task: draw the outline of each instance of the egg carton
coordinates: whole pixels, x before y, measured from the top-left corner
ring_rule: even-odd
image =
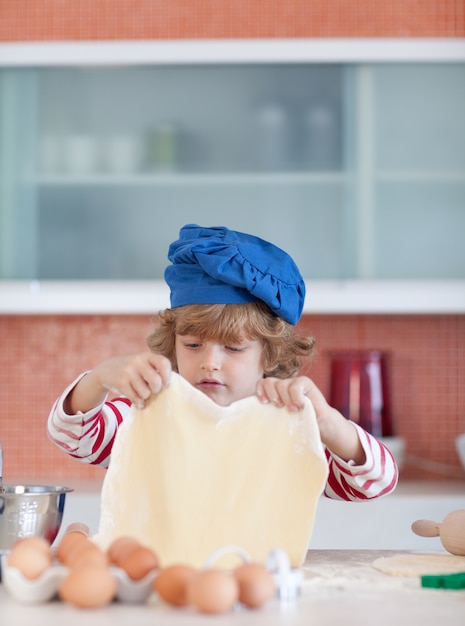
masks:
[[[20,602],[26,604],[35,604],[44,603],[52,600],[58,596],[58,590],[62,581],[69,571],[68,567],[58,564],[54,564],[46,570],[37,578],[32,580],[25,577],[19,569],[8,565],[6,555],[1,557],[2,561],[2,581],[9,594]],[[117,583],[117,590],[115,599],[124,603],[137,604],[146,602],[153,591],[153,585],[157,572],[153,571],[140,580],[133,580],[120,568],[110,566],[110,570]]]
[[[8,555],[3,555],[0,560],[2,575],[2,581],[6,589],[17,601],[27,604],[35,604],[48,602],[57,597],[61,582],[70,570],[66,566],[56,563],[46,570],[37,578],[32,580],[25,577],[19,569],[8,565],[7,561]],[[294,601],[300,593],[304,575],[300,569],[291,568],[287,553],[280,549],[275,549],[269,552],[266,565],[275,580],[277,596],[282,602]],[[117,583],[117,590],[115,599],[124,603],[133,604],[145,603],[154,590],[154,581],[158,573],[155,569],[140,580],[132,580],[123,569],[110,565],[110,570]],[[205,560],[204,568],[212,567],[222,555],[233,552],[245,562],[251,561],[248,555],[244,550],[235,546],[226,546],[214,552]]]

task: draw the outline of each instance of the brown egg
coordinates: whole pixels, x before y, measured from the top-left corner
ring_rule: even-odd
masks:
[[[117,591],[117,583],[115,579],[108,568],[97,567],[88,565],[71,570],[62,580],[59,587],[58,592],[59,597],[65,602],[79,608],[96,608],[104,606],[108,604],[115,598]]]
[[[225,571],[217,569],[208,569],[199,572],[191,579],[188,585],[188,597],[189,601],[200,613],[215,614],[224,613],[230,610],[238,600],[239,588],[236,578],[231,574]]]
[[[96,545],[88,538],[84,538],[84,540],[78,540],[73,542],[68,546],[65,554],[63,558],[63,562],[67,567],[72,567],[78,555],[85,551],[90,550],[96,549]]]
[[[72,531],[66,533],[62,538],[58,544],[56,551],[56,555],[59,561],[65,564],[67,563],[71,554],[76,547],[81,544],[85,544],[88,539],[87,535],[86,535],[80,531]]]
[[[174,564],[161,570],[154,581],[153,588],[162,600],[173,606],[180,607],[189,605],[188,590],[188,585],[190,581],[196,574],[196,570],[190,566],[182,564]]]
[[[81,532],[79,533],[86,535],[84,536],[89,536],[89,527],[85,524],[81,522],[74,522],[67,526],[65,533],[67,534],[73,532]]]
[[[11,549],[11,550],[16,549],[20,546],[24,549],[27,545],[27,549],[32,549],[44,552],[45,553],[49,553],[51,549],[50,543],[45,538],[41,537],[24,537],[16,540]]]
[[[151,548],[140,545],[131,550],[123,557],[118,559],[118,565],[132,580],[140,580],[146,576],[150,572],[159,568],[159,560],[157,555]]]
[[[107,567],[109,563],[107,554],[91,541],[89,540],[88,542],[80,543],[72,550],[68,556],[67,563],[68,567],[73,568],[81,567],[87,565],[91,565],[103,567]]]
[[[36,579],[52,565],[53,557],[50,545],[46,540],[38,537],[22,538],[15,542],[11,549],[7,559],[8,566],[16,568],[28,579]]]
[[[234,570],[234,574],[239,586],[239,602],[250,608],[256,608],[260,607],[273,597],[275,593],[275,582],[273,576],[264,565],[257,563],[245,563]]]
[[[113,541],[109,546],[107,550],[107,553],[110,563],[119,566],[120,562],[134,549],[140,546],[140,542],[132,537],[128,536],[120,536]]]

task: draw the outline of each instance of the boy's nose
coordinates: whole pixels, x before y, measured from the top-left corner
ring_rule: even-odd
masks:
[[[221,365],[221,361],[219,351],[216,346],[206,346],[203,355],[202,364],[202,368],[208,371],[214,371],[220,369]]]

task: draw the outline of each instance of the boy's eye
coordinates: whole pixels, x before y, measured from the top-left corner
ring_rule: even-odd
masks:
[[[226,349],[232,352],[240,352],[244,350],[244,347],[240,346],[225,346]]]

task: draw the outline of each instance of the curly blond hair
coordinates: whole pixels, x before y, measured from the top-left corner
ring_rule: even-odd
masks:
[[[314,355],[315,338],[299,336],[295,328],[274,314],[265,303],[260,301],[240,304],[195,304],[164,310],[159,313],[159,325],[147,339],[147,344],[152,351],[166,356],[171,362],[174,370],[177,371],[175,344],[175,335],[194,335],[206,340],[213,340],[226,345],[240,343],[243,339],[260,340],[263,346],[264,375],[282,378],[293,377],[301,368],[305,359]]]

